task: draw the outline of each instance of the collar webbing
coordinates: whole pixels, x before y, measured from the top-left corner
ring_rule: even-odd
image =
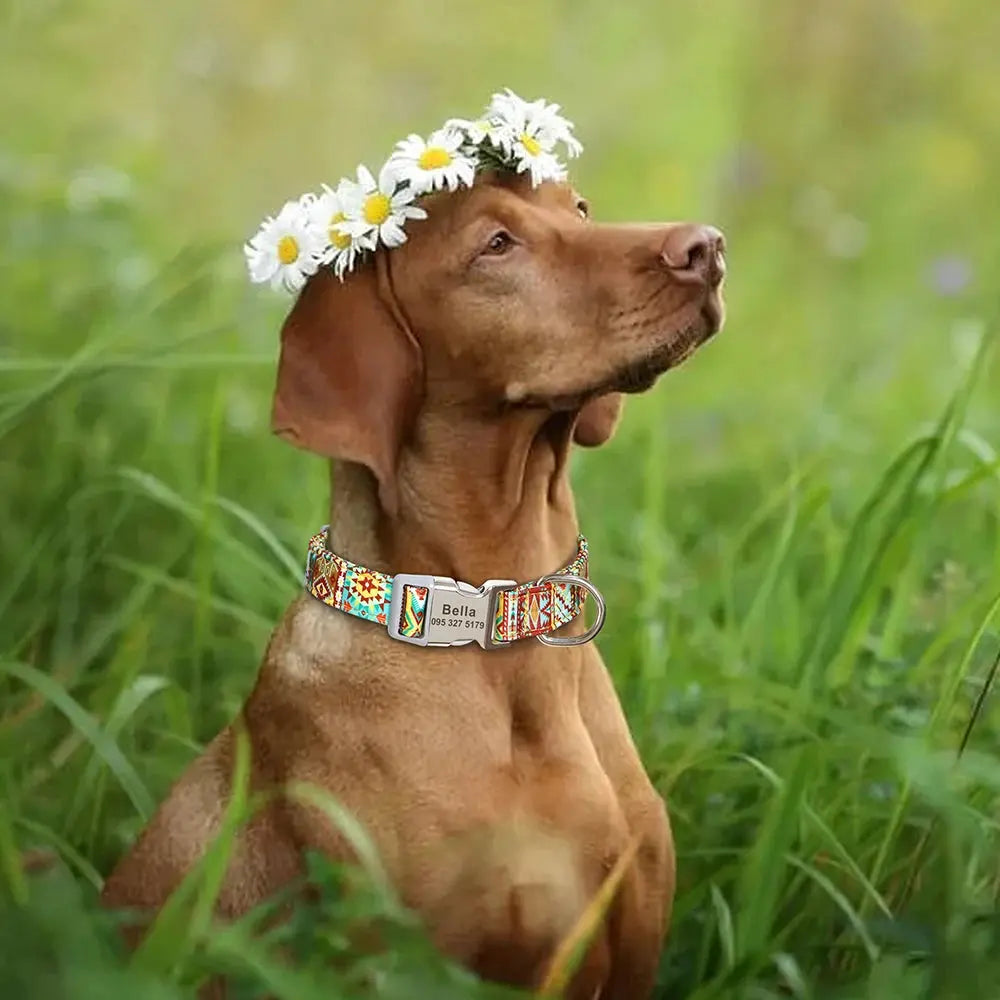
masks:
[[[527,583],[492,579],[478,588],[444,577],[387,574],[357,565],[327,549],[327,526],[309,540],[304,586],[317,600],[355,617],[385,625],[392,637],[419,645],[456,645],[475,641],[487,649],[532,636],[545,637],[580,614],[587,591],[598,599],[599,613],[597,624],[581,637],[547,640],[559,644],[576,644],[593,638],[603,621],[603,600],[588,579],[588,544],[580,534],[575,558],[559,571]],[[581,583],[567,581],[565,577],[578,577]]]

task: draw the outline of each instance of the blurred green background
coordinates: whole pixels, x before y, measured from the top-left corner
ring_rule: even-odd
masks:
[[[3,997],[182,997],[212,969],[233,972],[245,997],[462,997],[488,994],[434,959],[407,918],[349,873],[319,870],[329,898],[287,930],[300,961],[283,970],[275,941],[179,918],[129,965],[94,902],[101,878],[134,837],[156,800],[248,694],[269,631],[297,589],[305,542],[327,512],[324,464],[269,437],[268,418],[279,325],[288,301],[246,284],[240,246],[262,217],[291,196],[383,158],[397,138],[476,110],[501,86],[562,103],[586,148],[573,173],[599,220],[692,218],[721,225],[730,241],[727,330],[630,408],[614,443],[575,457],[578,504],[610,615],[601,641],[649,772],[670,803],[680,858],[677,902],[658,997],[985,998],[1000,993],[1000,717],[987,691],[997,657],[1000,548],[998,371],[990,350],[1000,267],[1000,7],[985,0],[725,0],[649,2],[367,3],[5,0],[0,5],[0,626],[0,988]],[[386,920],[389,952],[373,960],[350,954],[342,930],[363,911]]]

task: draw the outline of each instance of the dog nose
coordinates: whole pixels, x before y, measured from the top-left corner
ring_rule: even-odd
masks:
[[[663,243],[660,256],[667,267],[678,280],[692,282],[703,282],[714,286],[720,283],[725,274],[725,240],[721,231],[712,226],[693,224],[678,224],[670,228]]]

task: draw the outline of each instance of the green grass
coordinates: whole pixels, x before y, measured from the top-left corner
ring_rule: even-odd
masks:
[[[326,893],[279,929],[263,930],[263,914],[220,928],[209,917],[228,843],[222,839],[164,914],[150,944],[127,960],[95,902],[100,881],[181,770],[237,709],[250,689],[268,632],[296,590],[306,539],[326,514],[324,464],[271,438],[266,427],[283,302],[245,286],[238,245],[287,196],[378,158],[398,136],[474,107],[502,85],[563,102],[587,148],[575,174],[600,219],[699,218],[722,224],[731,243],[728,330],[648,396],[632,400],[616,441],[575,458],[578,504],[610,615],[601,642],[647,768],[671,805],[680,875],[672,934],[661,963],[659,998],[987,998],[1000,982],[1000,716],[988,691],[1000,648],[1000,416],[995,341],[1000,213],[992,183],[1000,153],[1000,12],[984,0],[675,3],[343,4],[7,0],[0,14],[0,685],[0,995],[145,1000],[182,997],[212,969],[231,972],[246,998],[499,996],[435,959],[371,859],[360,872],[313,864]],[[390,948],[377,957],[353,954],[344,931],[360,919],[379,920]],[[24,854],[49,849],[61,863],[44,875],[23,869]],[[256,803],[234,796],[223,838]]]

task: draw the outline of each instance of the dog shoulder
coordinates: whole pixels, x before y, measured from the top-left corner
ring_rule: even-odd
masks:
[[[358,626],[364,629],[365,623],[353,621],[349,616],[326,606],[308,594],[300,594],[291,604],[273,633],[264,658],[262,672],[281,684],[314,684],[329,679],[332,673],[352,663],[364,642],[364,636],[359,634]]]
[[[293,601],[273,633],[265,654],[252,700],[257,700],[263,695],[268,702],[293,703],[309,714],[321,711],[339,716],[352,704],[362,713],[364,706],[373,707],[387,699],[402,694],[408,673],[399,669],[400,650],[392,648],[399,645],[387,640],[384,629],[326,606],[309,595],[300,595]]]

